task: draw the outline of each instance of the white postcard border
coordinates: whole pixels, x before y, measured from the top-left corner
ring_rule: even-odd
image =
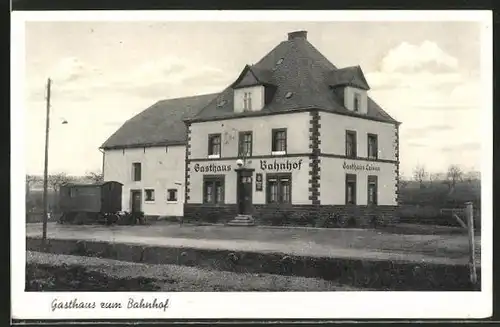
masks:
[[[119,12],[109,11],[71,12],[12,12],[11,89],[11,209],[11,289],[12,317],[19,319],[83,319],[210,318],[379,318],[481,318],[490,316],[492,312],[492,120],[492,11],[280,11],[137,11]],[[484,103],[483,104],[482,191],[482,292],[307,292],[273,293],[269,292],[219,293],[179,293],[57,292],[24,292],[25,282],[25,225],[24,180],[25,176],[24,115],[24,65],[25,53],[24,22],[29,21],[55,21],[91,20],[98,21],[271,21],[471,21],[483,22],[481,50]],[[81,301],[101,301],[126,303],[130,297],[137,299],[169,299],[169,308],[165,310],[128,309],[50,310],[53,299],[67,301],[77,298]]]

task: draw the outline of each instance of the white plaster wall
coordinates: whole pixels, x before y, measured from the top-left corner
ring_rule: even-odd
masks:
[[[262,159],[250,159],[246,160],[245,167],[255,169],[253,176],[253,204],[266,204],[266,174],[276,172],[261,168],[261,160],[265,160],[267,164],[272,164],[275,159],[277,163],[286,163],[287,159],[291,163],[297,163],[300,161],[300,169],[284,170],[277,171],[278,173],[287,172],[291,172],[292,176],[292,204],[311,204],[309,197],[309,157],[300,157],[274,158],[271,157]],[[234,160],[210,160],[206,161],[198,161],[190,163],[190,170],[189,199],[187,203],[199,204],[203,202],[203,175],[225,175],[225,198],[224,200],[226,204],[236,204],[237,191],[237,174],[234,170],[236,165]],[[196,164],[203,166],[211,164],[222,165],[231,165],[230,171],[213,173],[196,172],[194,168]],[[263,191],[256,191],[255,182],[255,173],[263,173]]]
[[[265,97],[264,86],[257,85],[259,86],[252,86],[234,90],[234,112],[242,112],[244,109],[244,92],[251,92],[251,102],[252,106],[251,111],[258,111],[263,108],[264,104]]]
[[[164,146],[162,147],[154,147],[111,150],[105,151],[104,166],[104,179],[107,181],[117,181],[123,183],[122,202],[122,210],[130,211],[130,190],[139,189],[143,191],[142,196],[142,209],[146,215],[175,216],[183,216],[184,189],[185,169],[185,146],[169,146],[167,152]],[[142,176],[141,181],[136,182],[132,180],[132,163],[140,162],[142,166]],[[155,202],[144,202],[145,197],[144,189],[155,189]],[[167,189],[177,189],[177,202],[167,202]],[[183,185],[176,185],[177,181]]]
[[[351,130],[356,131],[357,137],[357,153],[358,157],[367,158],[367,150],[368,134],[369,133],[378,135],[378,159],[389,160],[396,160],[396,128],[394,124],[387,123],[331,113],[320,112],[320,120],[321,126],[320,130],[321,140],[320,148],[322,153],[340,155],[345,155],[345,146],[346,130]]]
[[[394,163],[372,162],[361,160],[348,160],[340,158],[329,158],[321,157],[320,201],[322,205],[345,205],[345,174],[357,174],[356,189],[356,197],[357,205],[367,205],[368,174],[378,176],[378,205],[397,205],[396,200],[396,166]],[[344,163],[349,164],[355,163],[357,165],[364,167],[364,169],[360,170],[344,169]],[[380,168],[380,171],[371,170],[367,170],[367,165]]]
[[[354,110],[354,94],[356,93],[360,94],[361,103],[360,104],[359,112],[362,113],[366,113],[367,111],[367,103],[368,99],[367,96],[367,92],[368,91],[348,86],[344,88],[344,106],[351,111]]]
[[[208,157],[208,134],[221,133],[222,141],[221,158],[228,157],[237,157],[238,153],[238,142],[239,132],[244,131],[253,131],[253,150],[252,154],[255,156],[266,155],[271,155],[272,149],[271,145],[272,135],[272,129],[281,128],[287,128],[287,153],[291,154],[304,153],[310,152],[309,143],[309,135],[310,119],[308,111],[307,112],[294,113],[260,117],[251,117],[220,121],[214,121],[194,123],[190,126],[191,145],[189,158],[199,159]]]

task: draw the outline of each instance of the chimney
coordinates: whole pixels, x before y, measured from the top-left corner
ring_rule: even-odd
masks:
[[[296,32],[292,32],[288,33],[288,40],[299,39],[301,38],[307,40],[307,31],[294,31]]]

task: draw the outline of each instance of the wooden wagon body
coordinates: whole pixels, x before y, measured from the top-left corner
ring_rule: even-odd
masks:
[[[115,213],[121,211],[122,207],[122,184],[115,181],[106,181],[106,182],[95,184],[68,184],[61,186],[59,203],[62,212],[106,213]]]

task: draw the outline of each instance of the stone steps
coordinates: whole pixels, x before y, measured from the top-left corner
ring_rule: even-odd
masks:
[[[255,226],[255,222],[252,216],[248,215],[238,215],[232,220],[227,223],[228,226]]]

